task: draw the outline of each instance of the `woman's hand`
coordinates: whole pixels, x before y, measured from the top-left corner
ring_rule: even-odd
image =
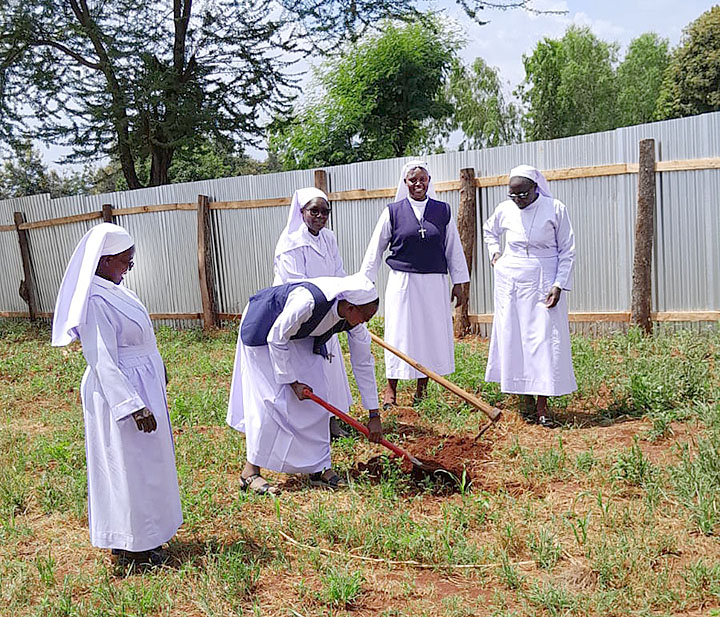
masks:
[[[379,415],[374,416],[370,417],[366,425],[368,429],[369,433],[368,437],[371,442],[378,443],[380,442],[383,436],[383,431],[381,421]],[[377,413],[377,410],[370,410],[371,414]]]
[[[496,252],[492,257],[491,262],[491,266],[494,267],[496,263],[501,256],[501,254],[500,252]]]
[[[157,422],[152,412],[145,407],[137,411],[133,412],[132,416],[136,423],[138,429],[149,434],[157,429]]]
[[[561,293],[561,289],[559,287],[553,286],[547,296],[545,302],[547,309],[552,308],[556,306],[559,301]]]
[[[304,400],[309,398],[303,393],[306,388],[312,392],[312,388],[311,388],[305,384],[298,381],[296,381],[289,384],[295,394],[299,400]]]
[[[455,306],[458,307],[463,306],[467,300],[467,295],[465,292],[465,285],[460,283],[453,285],[451,293],[451,304],[454,298],[456,302]]]

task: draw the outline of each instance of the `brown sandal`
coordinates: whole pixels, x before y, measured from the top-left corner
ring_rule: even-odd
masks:
[[[255,473],[246,478],[240,476],[240,487],[242,491],[247,492],[253,491],[257,494],[275,496],[280,493],[280,489],[277,487],[272,485],[263,478],[260,473]],[[262,480],[262,483],[257,483],[257,479]]]

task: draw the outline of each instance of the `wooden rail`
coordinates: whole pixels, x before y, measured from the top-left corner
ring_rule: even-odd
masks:
[[[619,163],[614,164],[546,170],[542,172],[547,179],[555,181],[632,174],[638,174],[638,163]],[[720,169],[720,157],[664,161],[656,162],[655,172],[693,171],[711,169]],[[283,207],[290,204],[291,197],[274,198],[233,201],[217,201],[209,204],[210,210],[229,210],[271,207]],[[120,208],[112,208],[110,212],[113,217],[169,211],[197,211],[197,202],[137,206]],[[336,192],[331,192],[327,195],[331,201],[353,201],[375,199],[392,199],[395,194],[395,188],[383,188],[381,189],[358,189]],[[23,223],[19,230],[36,229],[97,219],[103,219],[103,212],[98,211],[57,218]],[[499,175],[475,177],[475,187],[482,188],[507,185],[508,174]],[[460,179],[435,183],[436,192],[446,192],[460,190],[461,186]],[[16,231],[15,225],[0,225],[0,232]]]
[[[720,321],[720,311],[670,311],[668,312],[652,312],[652,318],[653,322],[705,322]],[[577,312],[569,313],[569,321],[573,323],[630,323],[630,311],[626,312]],[[200,312],[194,313],[151,313],[150,317],[154,320],[201,320],[204,315]],[[493,314],[469,314],[470,323],[479,324],[491,324],[493,319]],[[29,312],[5,311],[0,311],[0,318],[29,318]],[[238,320],[242,317],[242,313],[218,313],[217,318],[222,321]],[[37,312],[36,317],[51,319],[54,313],[42,312]]]

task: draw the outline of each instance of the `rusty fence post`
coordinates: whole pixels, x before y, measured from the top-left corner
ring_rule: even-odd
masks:
[[[37,296],[32,267],[30,250],[27,233],[26,229],[21,229],[21,225],[26,221],[23,212],[14,212],[14,221],[19,243],[23,269],[24,279],[20,283],[19,294],[24,301],[28,304],[30,321],[35,321],[37,314]]]
[[[212,239],[210,215],[209,197],[204,195],[198,195],[197,207],[198,251],[198,263],[200,290],[201,294],[203,326],[205,330],[211,329],[219,325],[215,290],[214,285],[214,272],[212,254]]]

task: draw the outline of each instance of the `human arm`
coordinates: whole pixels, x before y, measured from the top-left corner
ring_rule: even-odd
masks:
[[[446,226],[445,249],[445,255],[450,275],[453,285],[451,292],[451,303],[454,299],[457,307],[462,306],[467,302],[468,297],[466,284],[470,280],[468,268],[458,230],[454,220],[451,218]]]
[[[389,244],[392,232],[389,213],[389,209],[385,208],[382,212],[378,220],[370,240],[359,271],[364,274],[374,282],[376,282],[378,270],[382,260],[382,256]]]
[[[301,246],[275,256],[274,263],[274,268],[275,280],[284,283],[295,280],[307,279],[305,259]]]
[[[334,264],[334,276],[343,277],[347,275],[344,266],[335,235],[330,230],[322,230],[328,234],[326,235],[330,254]]]
[[[501,255],[500,241],[502,233],[502,229],[500,223],[501,218],[498,207],[493,214],[488,219],[483,226],[483,240],[486,245],[491,261],[493,267]]]
[[[568,291],[572,289],[572,278],[575,256],[575,248],[574,233],[572,227],[566,208],[563,203],[555,199],[555,232],[558,255],[558,262],[556,274],[553,286],[559,289]]]
[[[292,364],[289,344],[292,336],[296,334],[304,322],[311,316],[314,305],[313,295],[306,289],[302,287],[297,287],[290,292],[284,308],[271,327],[266,339],[275,380],[281,384],[291,384],[298,381],[296,369]]]
[[[145,410],[145,403],[118,366],[118,336],[120,325],[114,317],[112,308],[104,301],[97,297],[91,297],[88,303],[85,323],[76,328],[82,344],[83,354],[90,369],[97,378],[102,395],[109,407],[114,420],[119,421],[138,411]]]
[[[375,373],[375,364],[371,349],[371,340],[369,332],[363,323],[348,331],[348,341],[350,352],[350,358],[353,372],[361,397],[363,405],[369,412],[370,416],[367,426],[370,433],[369,437],[371,441],[378,442],[382,437],[382,428],[379,410],[379,403]]]

